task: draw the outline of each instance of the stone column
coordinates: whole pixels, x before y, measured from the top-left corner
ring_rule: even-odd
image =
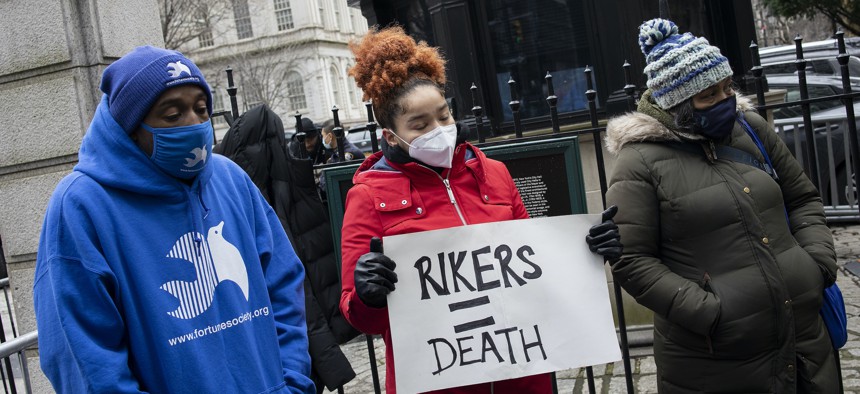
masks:
[[[0,238],[8,269],[18,330],[21,334],[36,330],[32,296],[34,269],[40,229],[48,199],[59,180],[71,171],[76,162],[79,146],[101,95],[98,85],[104,67],[136,46],[147,44],[163,46],[157,0],[22,0],[0,1],[0,88],[0,112],[3,120],[0,124]],[[35,392],[51,392],[50,386],[39,368],[37,348],[27,353]]]

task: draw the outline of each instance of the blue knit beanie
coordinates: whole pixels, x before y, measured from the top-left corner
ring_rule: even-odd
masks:
[[[661,108],[670,109],[733,74],[727,58],[721,54],[719,48],[712,46],[705,38],[696,37],[689,33],[680,34],[677,26],[669,20],[657,18],[644,22],[639,28],[639,45],[646,58],[647,65],[643,71],[648,76],[647,85],[652,92],[652,97]]]
[[[154,104],[163,92],[171,88],[187,84],[194,84],[200,86],[207,96],[207,106],[210,116],[213,110],[212,96],[209,87],[197,66],[179,52],[148,46],[140,46],[109,65],[104,71],[99,89],[108,96],[108,107],[112,116],[127,133],[131,133],[137,129]]]

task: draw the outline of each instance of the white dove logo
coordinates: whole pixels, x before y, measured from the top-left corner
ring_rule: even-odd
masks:
[[[191,71],[189,67],[183,64],[181,60],[169,63],[167,71],[171,78],[176,78],[180,76],[184,72],[190,76],[191,75]]]
[[[196,280],[192,282],[177,280],[164,283],[160,288],[174,296],[180,301],[177,309],[167,313],[171,316],[182,319],[191,319],[206,311],[211,306],[216,287],[222,283],[229,281],[239,286],[247,302],[248,299],[248,278],[245,264],[238,249],[223,237],[224,221],[209,229],[206,241],[197,246],[194,241],[194,237],[201,237],[199,233],[191,232],[184,234],[174,245],[166,257],[184,260],[193,264],[196,272]]]
[[[205,163],[207,156],[207,150],[205,145],[199,148],[195,148],[189,153],[195,157],[193,158],[185,158],[186,162],[184,165],[189,168],[197,165],[201,161]]]

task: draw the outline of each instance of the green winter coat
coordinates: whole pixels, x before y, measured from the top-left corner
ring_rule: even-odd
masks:
[[[715,157],[713,143],[701,136],[677,132],[671,115],[655,106],[648,91],[639,104],[639,112],[615,118],[607,126],[606,146],[617,157],[610,179],[606,203],[620,207],[615,220],[620,229],[625,254],[612,267],[617,282],[641,304],[654,312],[654,350],[658,373],[658,386],[660,393],[838,393],[838,379],[832,345],[819,313],[824,288],[834,282],[837,268],[832,237],[826,224],[821,197],[780,138],[752,108],[748,100],[738,96],[738,108],[763,142],[778,175],[778,182],[758,168]],[[763,157],[738,121],[730,136],[719,142],[746,151],[764,162]],[[673,147],[666,141],[684,141],[702,149],[701,155]]]

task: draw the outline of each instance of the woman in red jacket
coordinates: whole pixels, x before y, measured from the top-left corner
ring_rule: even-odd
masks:
[[[382,335],[386,345],[386,393],[395,394],[394,366],[386,297],[393,290],[397,279],[393,271],[395,263],[382,253],[370,251],[371,238],[425,231],[465,225],[528,218],[523,202],[505,165],[487,157],[478,149],[465,141],[467,130],[460,133],[444,98],[444,61],[435,48],[416,42],[398,27],[369,32],[361,42],[350,45],[357,62],[350,72],[364,93],[364,99],[372,99],[374,112],[383,131],[382,151],[367,158],[353,177],[354,187],[348,192],[342,235],[342,290],[340,306],[342,313],[353,326],[366,333]],[[549,373],[533,376],[442,390],[435,393],[551,393],[551,382]],[[614,208],[604,213],[605,222],[593,228],[588,241],[593,250],[609,258],[616,258],[622,254],[617,229],[612,220]]]

